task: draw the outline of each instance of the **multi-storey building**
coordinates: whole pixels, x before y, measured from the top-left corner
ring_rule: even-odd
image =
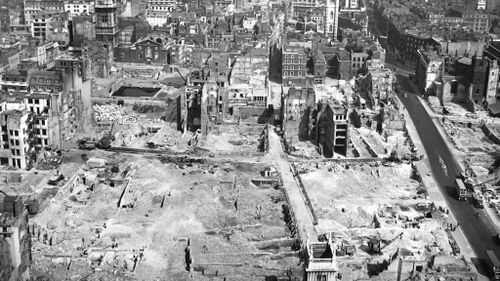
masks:
[[[302,47],[295,47],[289,46],[283,48],[282,53],[282,73],[283,83],[287,84],[290,79],[305,77],[307,73],[307,55]]]
[[[2,230],[0,234],[0,266],[0,280],[8,280],[25,281],[30,279],[29,270],[32,261],[31,250],[31,236],[28,227],[28,212],[24,205],[20,196],[10,196],[0,190],[0,226]]]
[[[0,105],[0,165],[5,165],[22,169],[27,168],[27,156],[30,151],[29,133],[31,120],[30,115],[24,103],[13,102],[2,102]]]
[[[356,76],[358,70],[367,66],[366,63],[369,56],[366,52],[351,52],[350,56],[351,58],[351,77]]]
[[[468,11],[463,14],[463,21],[465,26],[469,29],[475,32],[482,33],[487,33],[489,30],[491,23],[490,15],[487,13],[483,11]]]
[[[485,0],[477,0],[477,9],[480,10],[485,10],[487,5],[487,1]]]
[[[162,26],[167,23],[171,13],[176,9],[177,5],[177,0],[149,0],[148,5],[146,12],[146,21],[152,26]]]
[[[72,20],[74,16],[85,15],[94,13],[94,2],[90,2],[81,0],[66,0],[64,3],[64,11],[68,13],[70,21],[71,20]]]
[[[24,14],[25,24],[29,26],[31,25],[33,17],[34,16],[40,13],[47,13],[56,14],[64,12],[64,0],[24,0]]]
[[[52,19],[53,14],[51,13],[39,13],[37,14],[32,16],[31,23],[31,35],[36,38],[41,40],[45,40],[46,38],[48,26],[49,26]]]
[[[326,7],[325,6],[326,11],[326,15],[325,34],[329,35],[332,40],[335,41],[338,39],[338,20],[340,7],[339,2],[339,0],[327,0]]]

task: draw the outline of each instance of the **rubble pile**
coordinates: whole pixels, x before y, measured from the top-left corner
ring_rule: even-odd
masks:
[[[121,125],[126,124],[134,123],[138,121],[138,117],[135,115],[130,115],[126,113],[125,109],[121,106],[113,104],[106,104],[102,105],[96,104],[93,107],[95,113],[96,121],[99,122],[115,122]]]

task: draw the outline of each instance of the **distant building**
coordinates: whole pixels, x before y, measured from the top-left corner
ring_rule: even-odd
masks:
[[[468,11],[463,14],[464,24],[467,28],[475,32],[482,33],[486,33],[488,32],[490,27],[491,27],[491,22],[490,15],[487,13],[483,11]]]
[[[31,23],[31,35],[36,38],[42,40],[46,40],[47,30],[53,15],[52,13],[39,13],[37,14],[32,16]]]
[[[29,26],[31,25],[34,16],[40,13],[46,13],[53,14],[64,13],[64,1],[58,0],[24,0],[24,14],[25,24]]]
[[[177,0],[148,0],[148,7],[146,11],[146,21],[152,26],[161,26],[165,25],[168,21],[170,14],[176,9],[177,5]]]
[[[496,60],[492,60],[488,58],[484,58],[488,60],[488,80],[486,86],[486,100],[489,106],[490,105],[494,104],[497,102],[498,96],[498,90],[499,74],[500,74],[498,61]]]
[[[477,10],[486,10],[487,2],[486,0],[477,0]]]
[[[351,77],[355,77],[357,74],[359,69],[364,68],[366,68],[367,64],[366,63],[368,59],[369,55],[365,52],[357,52],[351,51],[350,57],[351,59]]]
[[[74,16],[85,15],[90,15],[94,13],[94,1],[90,2],[82,0],[68,0],[64,1],[64,12],[67,12],[69,16],[69,19],[72,20]]]
[[[25,281],[30,280],[29,268],[32,262],[31,247],[31,239],[30,232],[28,228],[28,213],[22,201],[21,197],[17,196],[9,196],[0,190],[0,226],[2,229],[0,236],[0,264],[2,265],[0,269],[0,280],[8,280]]]

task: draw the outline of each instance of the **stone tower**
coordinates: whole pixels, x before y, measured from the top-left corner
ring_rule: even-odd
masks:
[[[99,41],[111,44],[111,47],[115,46],[117,42],[118,26],[118,5],[116,4],[116,0],[97,0],[95,7],[96,21],[95,30],[96,40]]]

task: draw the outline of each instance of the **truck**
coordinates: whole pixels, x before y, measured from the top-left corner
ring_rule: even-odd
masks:
[[[474,206],[477,208],[483,209],[484,208],[483,197],[480,195],[476,193],[472,193],[472,197]]]
[[[456,185],[455,188],[456,195],[458,200],[466,200],[467,192],[466,188],[463,182],[460,178],[457,177],[455,180]]]
[[[495,253],[491,250],[487,250],[486,252],[485,250],[485,263],[489,274],[492,281],[493,280],[500,281],[500,262],[497,257]]]

